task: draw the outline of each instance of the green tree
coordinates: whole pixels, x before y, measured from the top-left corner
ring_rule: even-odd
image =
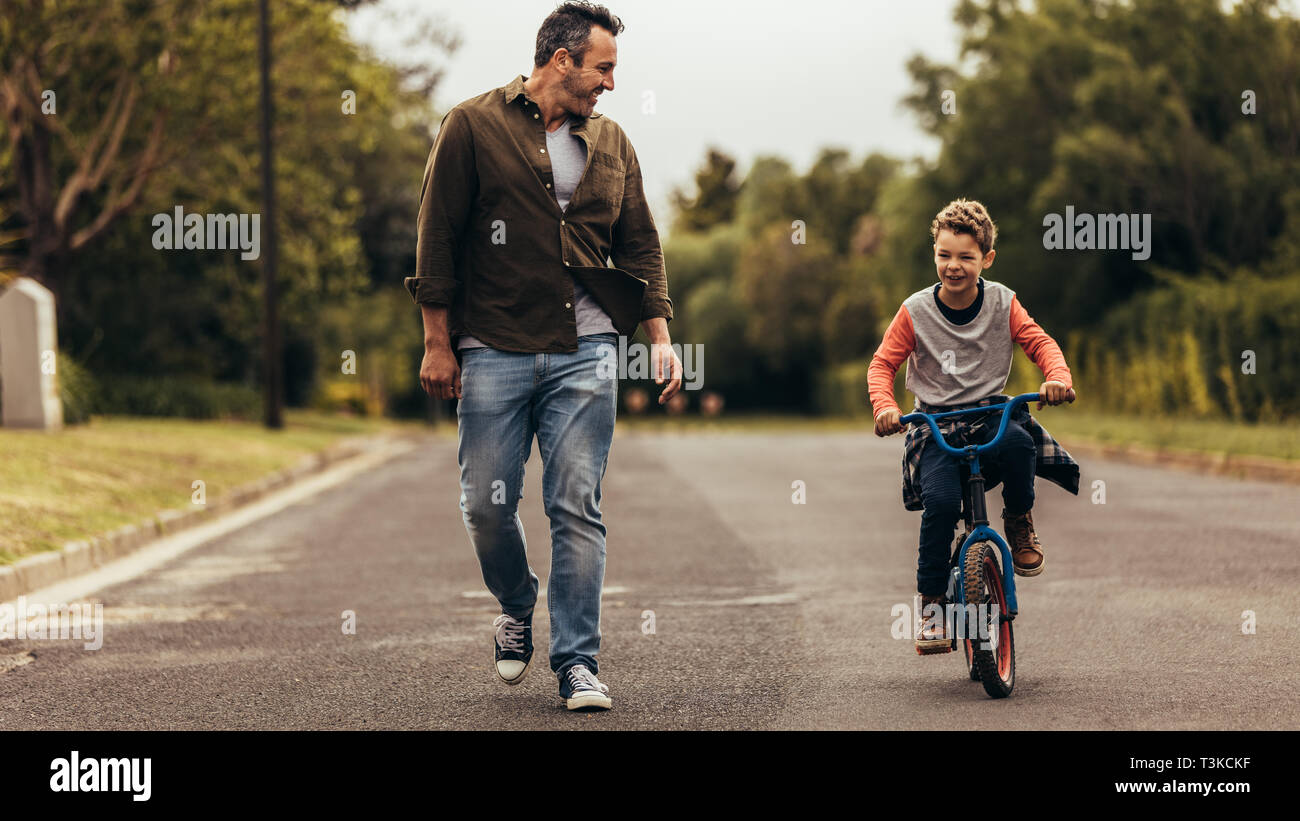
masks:
[[[4,193],[13,196],[24,224],[21,273],[45,284],[58,296],[63,292],[62,269],[70,255],[81,251],[98,239],[139,200],[154,172],[169,159],[165,134],[176,89],[175,66],[198,46],[188,29],[199,10],[198,4],[127,3],[74,0],[55,4],[37,0],[11,0],[0,6],[0,112],[5,126],[7,166],[17,183]]]
[[[780,371],[815,370],[824,360],[822,313],[840,282],[840,263],[828,241],[814,238],[804,243],[796,242],[789,227],[774,223],[742,248],[734,279],[736,293],[747,314],[746,340],[770,369]]]
[[[206,0],[184,5],[193,18],[178,29],[165,81],[146,71],[139,73],[139,98],[167,103],[160,162],[133,203],[105,230],[59,264],[61,344],[98,376],[183,374],[255,385],[260,342],[261,284],[257,262],[240,259],[237,251],[160,251],[152,248],[152,216],[182,206],[187,213],[257,213],[261,210],[258,148],[256,0]],[[403,292],[400,279],[413,268],[419,183],[437,119],[427,96],[439,76],[437,58],[419,67],[388,64],[348,39],[337,3],[281,0],[273,17],[281,306],[289,403],[304,403],[319,376],[338,372],[339,344],[366,356],[363,346],[390,347],[375,341],[367,312],[390,307],[364,296],[378,290]],[[118,3],[119,16],[104,31],[71,24],[61,29],[68,54],[89,50],[101,37],[121,49],[113,34],[118,27],[146,29],[143,12],[173,3]],[[88,58],[72,60],[63,89],[94,89],[95,77],[121,61],[110,53],[100,63]],[[59,90],[60,112],[74,136],[87,120],[80,107],[89,92]],[[418,312],[409,311],[406,326],[392,316],[387,324],[392,341],[419,338]],[[80,204],[87,216],[102,212],[111,190],[85,193]],[[455,38],[415,26],[434,51],[451,52]],[[0,175],[0,211],[16,209],[18,191]],[[147,134],[132,136],[138,117],[130,123],[119,158],[144,145]],[[75,170],[73,155],[54,141],[54,168]],[[354,340],[346,337],[349,314],[358,322]],[[388,379],[383,383],[404,390],[402,380]],[[321,329],[327,312],[333,337]],[[11,148],[0,142],[0,159]]]
[[[822,150],[807,173],[798,181],[803,193],[797,199],[807,211],[803,218],[812,230],[824,233],[838,255],[846,253],[862,218],[875,210],[881,188],[896,172],[900,165],[898,161],[879,154],[871,154],[855,167],[849,152],[843,149],[828,148]]]
[[[915,58],[908,64],[916,87],[907,101],[927,129],[943,141],[939,160],[918,177],[910,195],[933,212],[960,195],[983,200],[999,224],[999,265],[992,274],[1017,288],[1040,317],[1065,328],[1080,326],[1156,283],[1151,271],[1158,266],[1187,274],[1256,264],[1267,257],[1287,218],[1287,193],[1298,185],[1297,144],[1300,136],[1300,96],[1295,79],[1300,56],[1300,25],[1270,0],[1251,0],[1228,7],[1213,0],[1044,0],[1027,7],[1003,0],[962,0],[954,14],[962,28],[964,71]],[[1079,254],[1042,248],[1043,216],[1063,212],[1066,204],[1088,213],[1150,213],[1153,225],[1150,261],[1133,260],[1128,252]],[[904,259],[915,285],[929,280],[927,238],[916,233]],[[1256,94],[1258,114],[1243,114],[1243,93]],[[944,92],[953,92],[957,112],[943,112]]]
[[[704,165],[694,174],[695,192],[691,196],[679,189],[673,190],[672,199],[676,214],[674,231],[702,231],[718,225],[729,223],[733,218],[740,189],[740,184],[735,175],[736,161],[728,155],[714,148],[709,148]]]

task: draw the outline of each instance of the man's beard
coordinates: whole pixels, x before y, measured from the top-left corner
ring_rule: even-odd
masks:
[[[567,75],[562,78],[562,88],[575,99],[573,101],[576,110],[565,107],[569,113],[578,116],[585,116],[584,105],[595,90],[589,91],[579,85],[579,81],[575,78]]]

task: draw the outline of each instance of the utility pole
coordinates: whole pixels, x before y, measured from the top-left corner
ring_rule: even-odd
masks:
[[[264,300],[263,337],[264,423],[267,428],[283,429],[283,385],[282,360],[278,305],[276,221],[272,134],[273,111],[270,70],[271,34],[269,24],[268,0],[259,0],[260,20],[259,24],[260,56],[261,116],[260,131],[263,210],[261,223],[265,232],[263,266]]]

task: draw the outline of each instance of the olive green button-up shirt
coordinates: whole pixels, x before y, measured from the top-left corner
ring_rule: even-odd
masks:
[[[416,275],[403,280],[415,303],[448,307],[450,337],[471,334],[491,347],[513,352],[571,352],[577,350],[573,286],[575,278],[609,316],[619,334],[632,334],[641,321],[656,317],[673,318],[659,236],[645,198],[639,164],[629,138],[615,122],[599,114],[574,119],[569,131],[587,144],[587,165],[565,211],[560,209],[553,192],[554,183],[540,108],[525,92],[522,74],[505,86],[458,104],[445,115],[426,164],[419,210]]]

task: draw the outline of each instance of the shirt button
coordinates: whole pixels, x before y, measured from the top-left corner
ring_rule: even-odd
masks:
[[[565,305],[565,307],[566,309],[571,308],[571,304],[566,302]]]
[[[546,188],[548,189],[552,188],[551,183],[546,183]]]
[[[564,222],[566,221],[562,219],[560,222],[560,225],[563,226],[567,223]]]
[[[534,119],[538,119],[539,118],[539,114],[538,113],[534,113]]]
[[[543,149],[540,149],[540,153],[544,154],[546,153],[546,149],[545,148],[541,148]]]

